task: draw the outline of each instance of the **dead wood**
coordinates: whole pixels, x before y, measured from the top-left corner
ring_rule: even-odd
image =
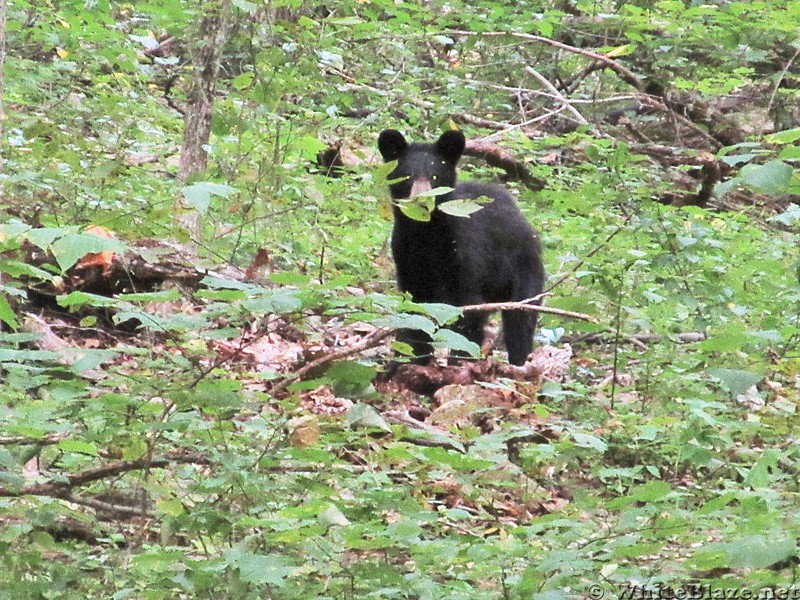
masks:
[[[516,366],[491,360],[465,361],[453,365],[427,365],[405,364],[398,366],[392,377],[391,381],[394,385],[420,395],[431,396],[438,390],[449,385],[468,385],[477,382],[495,381],[498,377],[522,381],[538,381],[542,377],[539,369],[534,363],[529,362],[521,366]]]
[[[274,385],[269,392],[274,395],[282,393],[287,387],[307,374],[323,367],[335,361],[363,352],[368,349],[375,347],[381,344],[384,339],[394,333],[394,329],[382,329],[374,332],[359,342],[343,349],[338,349],[324,355],[306,364]]]
[[[516,159],[507,151],[492,143],[470,140],[465,146],[464,155],[480,158],[490,165],[504,170],[510,179],[521,181],[527,188],[537,191],[544,189],[546,181],[532,176],[526,164]]]
[[[18,488],[11,488],[0,486],[0,497],[18,497],[28,495],[35,495],[59,498],[67,498],[71,496],[74,489],[93,482],[105,479],[117,477],[127,472],[153,469],[166,467],[173,463],[200,464],[205,465],[209,464],[209,459],[199,454],[176,453],[167,457],[150,459],[146,458],[130,461],[124,461],[110,462],[103,465],[73,474],[65,474],[63,480],[25,485]]]
[[[657,334],[632,334],[621,337],[619,341],[626,341],[633,344],[646,347],[646,343],[668,341],[676,341],[683,344],[695,343],[703,341],[708,338],[704,332],[684,332],[680,333],[667,335]],[[580,344],[609,344],[617,341],[614,332],[601,332],[599,333],[591,333],[568,336],[564,336],[561,341],[567,342],[573,345]]]
[[[139,247],[133,247],[123,255],[115,254],[107,264],[78,264],[70,269],[61,277],[46,282],[28,281],[34,299],[54,298],[58,295],[79,291],[111,297],[123,293],[140,293],[154,290],[162,284],[169,282],[195,289],[209,272],[196,266],[197,258],[184,254],[181,249],[158,242],[145,240]],[[55,264],[53,256],[26,242],[23,246],[24,262],[37,267]],[[154,255],[153,259],[147,259],[144,255]]]
[[[597,323],[600,322],[596,317],[581,313],[543,306],[534,303],[541,301],[542,297],[549,294],[543,294],[538,296],[514,302],[488,303],[462,306],[461,309],[466,312],[491,312],[513,310],[519,310],[553,314],[559,316]]]

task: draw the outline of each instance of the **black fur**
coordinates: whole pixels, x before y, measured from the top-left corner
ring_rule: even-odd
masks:
[[[393,199],[409,198],[414,191],[443,187],[455,188],[453,192],[436,197],[436,204],[456,199],[474,199],[485,196],[493,200],[468,218],[449,215],[434,209],[430,221],[424,222],[409,219],[395,205],[392,247],[399,289],[410,293],[415,302],[435,302],[459,305],[522,300],[541,294],[545,277],[538,238],[504,187],[488,183],[472,182],[456,183],[456,165],[465,147],[464,135],[458,131],[447,131],[434,144],[408,143],[400,132],[386,129],[379,136],[379,149],[385,161],[399,161],[389,179],[403,179],[389,185]],[[522,365],[532,350],[532,340],[537,320],[536,312],[503,311],[502,317],[505,342],[511,364]],[[483,340],[486,313],[469,312],[453,328],[480,346]],[[417,357],[425,358],[432,354],[430,338],[422,332],[406,331],[398,337],[411,345]]]

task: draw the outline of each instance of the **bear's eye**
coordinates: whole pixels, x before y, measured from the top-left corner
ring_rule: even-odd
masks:
[[[433,181],[437,181],[438,179],[438,175],[435,175],[435,174],[431,176],[431,180]]]

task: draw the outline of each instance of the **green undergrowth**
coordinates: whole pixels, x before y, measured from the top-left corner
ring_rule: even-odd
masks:
[[[214,106],[207,172],[183,183],[175,178],[190,69],[182,46],[205,7],[156,0],[128,5],[99,2],[11,3],[5,72],[0,267],[0,598],[244,598],[522,598],[713,597],[797,593],[800,290],[796,65],[798,2],[409,2],[272,3],[232,2],[237,26],[228,45]],[[500,379],[484,384],[489,391],[521,400],[516,410],[486,411],[483,421],[428,434],[398,424],[389,411],[411,404],[374,381],[400,347],[376,346],[292,376],[327,352],[361,341],[374,328],[420,327],[434,334],[437,346],[474,354],[474,347],[441,327],[458,316],[453,307],[414,304],[395,292],[389,250],[388,195],[374,144],[381,129],[396,126],[418,142],[458,125],[470,139],[489,139],[527,167],[542,186],[507,183],[543,241],[551,307],[584,313],[598,322],[543,315],[536,346],[571,344],[566,374],[538,386]],[[110,296],[63,289],[64,277],[88,253],[138,254],[154,264],[177,255],[208,274],[198,286],[172,284]],[[709,153],[727,170],[706,208],[669,204],[696,192],[674,183],[698,175],[698,148],[719,132],[738,139]],[[565,52],[511,33],[545,37],[601,53],[633,71],[657,101],[674,101],[667,112],[633,110],[638,91],[611,69],[594,68],[582,52]],[[562,105],[529,71],[560,84],[581,73],[568,98],[588,123],[561,119]],[[354,404],[340,415],[311,414],[306,399],[325,390]],[[345,168],[328,178],[317,154],[339,142],[350,152]],[[507,175],[473,156],[462,161],[462,178],[494,179]],[[696,103],[731,118],[685,123]],[[269,261],[252,279],[240,276],[260,251]],[[161,56],[147,53],[171,35],[181,43]],[[629,128],[608,125],[612,108],[624,110]],[[115,239],[86,232],[90,224],[114,231]],[[527,136],[518,120],[534,118]]]

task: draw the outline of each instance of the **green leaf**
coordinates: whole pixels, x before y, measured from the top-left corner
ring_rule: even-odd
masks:
[[[800,221],[800,205],[791,202],[781,214],[768,218],[767,221],[774,222],[778,222],[791,227]]]
[[[14,330],[18,329],[19,324],[16,318],[16,315],[9,302],[5,294],[0,294],[0,321],[5,323]]]
[[[90,294],[85,292],[75,291],[69,294],[56,297],[57,301],[60,306],[67,308],[76,308],[84,306],[103,307],[111,307],[119,305],[119,301],[115,299],[95,294]]]
[[[311,281],[311,276],[291,271],[286,271],[284,272],[272,273],[269,277],[270,281],[280,285],[299,286],[307,286]]]
[[[56,360],[60,357],[58,353],[50,351],[38,350],[20,350],[4,348],[0,348],[0,363],[11,362],[24,363],[30,361],[45,361]]]
[[[310,135],[302,136],[294,140],[294,146],[301,152],[302,156],[308,160],[315,160],[319,152],[326,150],[328,147],[325,143],[319,140],[316,136]]]
[[[68,233],[54,241],[50,247],[62,271],[66,271],[74,265],[87,254],[111,251],[122,254],[127,246],[117,239],[85,233]]]
[[[749,164],[741,168],[740,177],[743,182],[758,189],[763,192],[769,194],[777,194],[785,191],[793,175],[793,170],[791,166],[784,162],[779,160],[772,160],[762,165],[754,164]]]
[[[742,184],[742,179],[738,177],[735,177],[717,184],[714,187],[713,195],[717,197],[723,197],[724,195],[737,188]]]
[[[699,345],[704,351],[721,352],[736,352],[752,341],[747,334],[744,326],[739,323],[733,323],[718,329],[712,329],[708,334],[708,339],[701,341]]]
[[[22,223],[14,222],[10,223],[4,223],[0,224],[0,243],[6,244],[10,240],[15,240],[32,229],[30,226]]]
[[[461,334],[451,330],[442,328],[438,330],[433,334],[432,339],[434,347],[439,348],[445,348],[456,351],[466,353],[473,357],[480,358],[480,346],[469,340]]]
[[[418,193],[413,200],[416,200],[422,198],[433,198],[447,194],[453,191],[454,188],[447,187],[441,186],[443,187],[438,187]]]
[[[85,371],[94,369],[109,361],[113,360],[117,355],[117,351],[112,349],[97,349],[75,348],[69,347],[63,349],[59,352],[62,358],[66,360],[71,371],[79,374]]]
[[[25,236],[29,241],[43,250],[48,250],[51,244],[57,239],[67,233],[66,230],[58,228],[38,228],[28,230]]]
[[[741,370],[719,368],[709,370],[709,375],[719,380],[723,388],[735,396],[743,394],[751,387],[762,381],[763,376],[753,372]]]
[[[253,284],[245,282],[228,279],[207,275],[201,281],[202,284],[214,289],[230,289],[252,291],[254,288]]]
[[[350,428],[370,428],[379,429],[384,431],[391,432],[391,429],[381,415],[370,405],[362,403],[356,403],[346,412],[346,422]]]
[[[461,199],[441,203],[437,207],[437,209],[449,215],[467,218],[473,213],[483,208],[483,206],[471,200]]]
[[[460,307],[439,303],[414,303],[413,307],[422,313],[433,318],[440,325],[444,325],[452,322],[462,315],[462,311]]]
[[[754,535],[740,538],[732,542],[714,543],[701,548],[693,558],[691,562],[706,567],[711,566],[729,568],[763,569],[789,558],[797,553],[797,545],[793,537],[788,535],[784,532],[775,531],[770,535]]]
[[[408,202],[399,204],[399,208],[404,215],[410,219],[422,222],[428,222],[431,218],[432,207],[419,202]]]
[[[173,517],[177,517],[185,514],[185,509],[183,504],[178,498],[169,498],[156,503],[156,506],[159,512],[165,515]]]
[[[786,146],[782,147],[777,157],[786,161],[797,161],[800,157],[800,145],[793,145],[791,146]]]
[[[216,196],[226,198],[237,191],[235,188],[227,185],[208,182],[200,182],[181,188],[181,191],[188,204],[195,208],[201,214],[205,214],[209,208],[212,196]]]
[[[746,153],[748,154],[729,155],[720,157],[721,161],[730,166],[735,166],[744,163],[748,163],[762,154],[760,153]]]
[[[242,306],[252,313],[260,315],[277,314],[286,314],[295,312],[301,309],[303,305],[302,301],[297,296],[295,291],[291,290],[275,290],[258,297],[242,302]]]
[[[395,169],[398,161],[394,160],[395,161],[390,161],[383,164],[379,164],[372,172],[373,177],[377,184],[383,186],[387,185],[390,181],[388,177]]]
[[[14,277],[26,276],[44,281],[52,280],[53,274],[37,267],[18,261],[10,260],[4,262],[0,265],[2,272],[6,273]]]
[[[365,392],[371,389],[372,381],[376,374],[376,367],[363,364],[356,361],[343,360],[332,363],[325,373],[325,379],[330,381],[335,395],[347,397],[360,395]]]
[[[793,128],[765,136],[765,142],[772,144],[789,144],[800,140],[800,128]]]
[[[248,14],[253,14],[258,10],[258,5],[247,0],[232,0],[232,5],[239,9]]]
[[[118,299],[130,302],[171,302],[180,299],[181,297],[177,289],[170,289],[168,290],[164,290],[145,293],[140,293],[118,294]]]
[[[325,526],[346,526],[352,524],[339,509],[333,504],[329,504],[327,508],[326,508],[319,514],[318,519],[321,524]]]
[[[437,327],[435,323],[430,319],[421,315],[407,314],[398,314],[378,318],[373,321],[374,325],[381,328],[404,329],[412,329],[421,330],[429,334],[433,334]]]
[[[755,489],[766,488],[771,485],[770,472],[778,468],[781,454],[779,450],[775,449],[767,449],[762,454],[758,461],[753,466],[745,477],[744,482],[747,485]]]
[[[58,445],[59,449],[65,452],[70,452],[89,455],[92,456],[99,456],[98,450],[94,444],[80,441],[70,440],[61,440]]]
[[[573,432],[572,437],[577,446],[594,450],[601,452],[605,452],[607,449],[607,444],[600,438],[593,435],[577,432]]]
[[[242,551],[238,549],[230,549],[223,554],[229,566],[238,570],[241,580],[246,583],[270,585],[280,588],[285,586],[287,577],[293,573],[294,568],[290,566],[288,560],[285,556],[274,554],[263,555]]]
[[[633,499],[640,502],[650,502],[658,500],[668,495],[672,490],[670,484],[664,481],[651,481],[636,487],[630,491],[629,496]]]

